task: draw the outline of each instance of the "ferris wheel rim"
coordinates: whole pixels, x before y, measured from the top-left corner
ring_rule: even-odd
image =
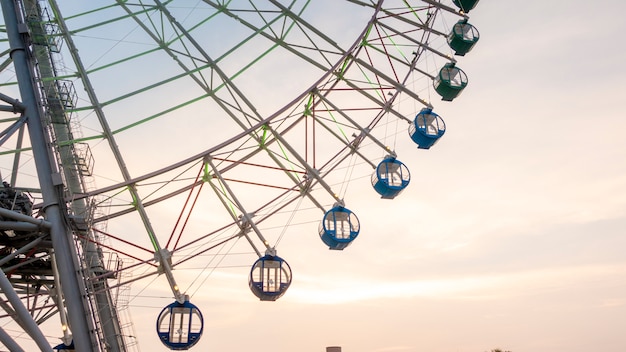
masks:
[[[367,35],[368,29],[377,22],[377,17],[381,11],[385,0],[379,0],[372,15],[369,20],[355,40],[336,62],[323,73],[319,78],[290,101],[286,103],[263,119],[250,126],[233,136],[227,139],[215,144],[209,148],[185,158],[175,163],[150,172],[145,174],[133,177],[131,180],[121,182],[91,191],[77,197],[78,199],[100,194],[115,189],[125,187],[177,168],[181,166],[203,158],[243,138],[267,124],[278,118],[313,92],[316,92],[323,82],[336,73],[338,67],[350,57],[357,59],[359,51],[364,49],[360,44]],[[419,53],[416,53],[416,57],[411,63],[401,82],[397,82],[399,86],[404,86],[410,77],[412,70],[416,64]],[[392,96],[387,100],[390,106],[403,91],[397,89]],[[427,40],[430,30],[425,29],[421,40]],[[347,67],[351,67],[354,63],[352,59]],[[380,111],[387,109],[387,107],[381,106]],[[428,102],[427,107],[433,107]],[[332,92],[332,87],[327,90]],[[432,3],[428,1],[423,1],[426,3]]]

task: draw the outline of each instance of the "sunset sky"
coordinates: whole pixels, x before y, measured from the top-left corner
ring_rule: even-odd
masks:
[[[437,104],[447,117],[448,133],[433,150],[415,155],[412,186],[395,201],[393,210],[386,210],[383,200],[371,206],[384,214],[384,223],[377,217],[363,219],[363,234],[342,255],[303,253],[289,260],[294,270],[294,284],[288,293],[276,304],[260,304],[243,292],[212,299],[207,313],[209,324],[202,345],[211,350],[303,352],[323,351],[324,346],[340,345],[344,352],[455,352],[486,351],[497,347],[514,351],[552,352],[623,351],[626,347],[626,254],[626,146],[622,83],[626,75],[620,68],[626,59],[626,51],[619,38],[626,28],[622,18],[626,5],[616,0],[592,4],[581,1],[532,1],[519,2],[483,0],[470,16],[482,35],[476,50],[458,61],[471,80],[466,92],[451,105]]]
[[[457,64],[469,75],[469,86],[455,102],[433,102],[447,123],[447,134],[430,151],[412,149],[401,156],[411,170],[411,186],[393,201],[371,197],[370,188],[350,201],[360,205],[361,234],[344,252],[328,251],[315,236],[289,234],[281,241],[281,251],[294,273],[294,281],[285,296],[275,302],[260,302],[247,289],[247,267],[234,267],[215,271],[200,291],[194,293],[194,303],[202,308],[205,320],[205,333],[193,351],[277,352],[324,352],[326,346],[342,346],[344,352],[482,352],[497,348],[518,352],[622,352],[626,350],[626,159],[626,120],[623,113],[626,52],[624,43],[626,3],[616,0],[593,2],[578,0],[482,0],[469,16],[482,35],[477,47]],[[167,287],[147,293],[149,283],[134,284],[129,295],[133,321],[142,352],[166,351],[154,332],[156,316],[169,294]],[[166,282],[162,276],[153,282]]]
[[[342,346],[344,352],[479,352],[499,348],[520,352],[555,352],[622,351],[626,349],[626,254],[626,146],[622,83],[626,78],[622,65],[626,60],[626,50],[620,39],[626,28],[622,15],[626,10],[624,2],[612,0],[591,4],[585,1],[535,0],[522,2],[482,0],[471,14],[471,21],[482,32],[477,48],[458,62],[471,80],[465,92],[451,104],[436,103],[449,128],[441,142],[428,151],[417,150],[412,156],[403,155],[405,164],[412,164],[412,185],[391,204],[382,200],[369,200],[371,213],[359,212],[363,230],[354,244],[340,254],[319,249],[318,240],[294,236],[284,239],[283,248],[298,242],[297,252],[286,257],[294,272],[294,282],[286,295],[275,303],[259,302],[248,292],[238,270],[216,273],[203,295],[206,332],[197,350],[279,352],[316,352],[333,345]],[[241,280],[241,290],[220,291],[219,281]],[[159,350],[157,341],[141,340],[145,350]],[[136,329],[143,330],[142,319],[134,308]],[[130,305],[142,306],[139,297]]]

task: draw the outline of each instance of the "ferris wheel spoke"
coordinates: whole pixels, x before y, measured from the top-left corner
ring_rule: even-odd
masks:
[[[381,148],[387,152],[391,152],[388,146],[385,145],[381,142],[374,136],[370,132],[371,128],[375,126],[364,127],[359,125],[356,121],[352,119],[341,109],[323,95],[319,95],[320,100],[323,102],[335,111],[336,111],[345,119],[351,123],[360,133],[352,142],[346,144],[347,147],[353,148],[356,153],[358,146],[365,137],[371,140]],[[362,158],[369,162],[370,160],[361,155]],[[336,134],[334,134],[336,138],[343,140]]]
[[[264,147],[255,150],[247,156],[241,157],[237,160],[242,160],[245,162],[239,162],[223,167],[219,173],[225,175],[225,172],[230,171],[237,165],[242,166],[246,165],[256,167],[268,168],[283,172],[291,181],[291,186],[287,186],[281,187],[264,184],[259,184],[255,182],[229,180],[222,178],[223,182],[241,182],[249,184],[255,184],[262,187],[270,187],[284,190],[283,196],[289,194],[297,194],[298,197],[305,196],[314,204],[321,209],[324,209],[308,190],[311,185],[310,180],[314,177],[296,177],[296,174],[303,176],[308,176],[311,172],[316,173],[313,168],[304,161],[298,154],[289,153],[297,159],[289,162],[293,165],[296,160],[298,169],[302,169],[302,171],[296,171],[292,168],[288,167],[282,163],[268,147],[274,144],[280,144],[281,147],[293,152],[292,147],[285,143],[286,141],[276,137],[277,134],[271,131],[272,138],[268,138],[264,143]],[[244,161],[255,155],[262,150],[266,150],[269,157],[278,167],[267,166],[259,164],[255,165]],[[282,198],[282,196],[277,196],[275,200]],[[258,209],[265,207],[266,205]]]
[[[407,31],[403,32],[386,23],[378,21],[377,25],[383,28],[392,32],[397,36],[405,40],[409,44],[404,44],[406,45],[411,44],[412,48],[414,46],[421,48],[424,48],[438,55],[443,58],[447,59],[451,59],[450,55],[439,51],[429,46],[428,44],[416,39],[408,34],[413,31]],[[393,55],[389,55],[388,53],[382,53],[387,56],[388,56],[398,62],[401,63],[407,64],[406,60],[402,60],[405,58],[398,58]],[[433,32],[433,34],[444,37],[448,35],[440,32]],[[372,46],[380,52],[383,49],[378,49],[376,46]],[[381,46],[385,46],[384,42]],[[414,25],[419,26],[418,23]],[[377,39],[382,40],[383,38]]]
[[[178,58],[178,53],[172,50],[168,44],[164,49],[170,56],[183,70],[182,76],[189,76],[205,91],[207,95],[216,99],[222,108],[226,111],[231,111],[227,108],[229,104],[216,98],[215,93],[220,87],[224,87],[230,94],[234,102],[230,106],[235,108],[246,118],[250,117],[258,121],[260,118],[252,104],[236,86],[231,78],[224,72],[219,67],[216,61],[214,61],[183,25],[179,23],[160,1],[155,1],[158,10],[168,19],[169,23],[173,28],[181,33],[178,39],[182,44],[182,37],[195,49],[202,58],[203,62],[209,63],[205,67],[208,67],[218,76],[222,84],[209,84],[197,77],[195,73],[203,72],[199,66],[192,71]],[[133,16],[134,19],[141,27],[157,44],[161,44],[162,40],[156,35],[138,18]],[[237,119],[235,112],[228,114],[239,123],[242,128],[249,128]],[[244,113],[244,110],[238,101],[242,101],[244,105],[248,107],[250,113]],[[125,4],[118,1],[127,12],[132,13]],[[187,46],[183,45],[186,50]]]
[[[209,158],[208,163],[219,180],[222,186],[229,195],[232,201],[235,203],[241,214],[239,219],[236,218],[235,214],[231,214],[236,221],[239,220],[239,226],[241,230],[241,234],[246,237],[251,244],[253,243],[247,234],[252,230],[256,234],[268,251],[271,248],[267,240],[259,230],[252,218],[252,215],[245,210],[242,203],[238,199],[210,159]],[[261,255],[257,247],[253,245],[253,247],[259,256]]]
[[[442,9],[452,14],[467,17],[467,15],[465,14],[457,8],[451,7],[440,2],[442,1],[436,0],[422,0],[423,2]]]
[[[270,41],[323,71],[327,71],[336,61],[326,56],[327,54],[337,56],[341,56],[345,54],[344,49],[337,45],[334,40],[303,19],[300,14],[293,12],[293,10],[283,5],[276,1],[269,1],[279,9],[276,13],[280,14],[273,21],[269,22],[264,20],[265,26],[260,27],[253,24],[238,16],[235,11],[225,9],[224,13],[236,18],[244,25]],[[287,42],[288,34],[294,30],[296,26],[306,38],[305,43]],[[279,34],[273,31],[271,24],[280,19],[285,20],[289,19],[292,22]],[[311,54],[321,55],[322,63],[311,58]],[[327,47],[322,48],[322,43],[327,44]],[[208,3],[212,3],[212,1],[204,0]],[[268,27],[270,32],[267,32]]]

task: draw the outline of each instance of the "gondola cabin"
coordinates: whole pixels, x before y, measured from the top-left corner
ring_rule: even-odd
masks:
[[[278,256],[267,254],[256,261],[253,265],[250,273],[249,286],[252,292],[262,301],[275,301],[283,295],[291,284],[292,276],[291,270],[287,262]]]
[[[455,5],[465,13],[467,13],[475,7],[479,0],[452,0]]]
[[[409,134],[412,140],[417,144],[419,149],[428,149],[431,147],[444,135],[446,127],[443,119],[429,108],[423,108],[416,116],[413,123],[409,126]]]
[[[319,234],[322,240],[332,250],[342,250],[348,246],[358,235],[360,230],[359,220],[353,212],[342,206],[337,205],[325,213],[324,217],[320,224]]]
[[[58,345],[52,348],[56,352],[75,352],[75,348],[74,343],[72,340],[69,345],[64,343]]]
[[[387,157],[380,162],[371,177],[372,185],[376,192],[380,194],[382,199],[392,199],[401,193],[408,185],[410,181],[410,173],[408,169],[404,164],[393,157]]]
[[[450,48],[454,50],[455,54],[459,56],[463,56],[469,52],[475,45],[478,41],[480,37],[478,30],[472,25],[467,22],[467,19],[462,19],[457,22],[453,27],[447,39]]]
[[[165,307],[161,312],[157,321],[157,331],[159,338],[164,345],[172,350],[187,350],[193,346],[199,341],[203,331],[203,318],[199,309],[188,301],[181,303],[177,301]]]
[[[468,79],[465,73],[453,63],[447,63],[439,72],[433,81],[433,85],[437,93],[441,96],[443,101],[451,101],[459,95],[468,84]]]

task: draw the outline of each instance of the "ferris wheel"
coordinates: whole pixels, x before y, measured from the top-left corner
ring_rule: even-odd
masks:
[[[2,0],[3,28],[0,100],[4,101],[0,157],[3,186],[0,191],[0,253],[3,315],[0,326],[0,343],[19,352],[19,343],[3,328],[12,320],[43,350],[52,348],[39,326],[52,318],[61,322],[59,350],[102,351],[132,351],[133,345],[120,320],[124,292],[131,284],[164,276],[174,301],[164,302],[161,312],[155,312],[156,338],[171,350],[188,350],[201,339],[205,319],[193,300],[209,267],[218,268],[236,251],[245,253],[249,290],[262,301],[275,301],[285,294],[293,279],[287,253],[279,253],[281,239],[311,223],[321,246],[340,252],[356,240],[362,228],[357,213],[365,205],[350,203],[349,182],[371,182],[372,196],[392,200],[410,185],[411,174],[400,154],[433,147],[447,128],[434,103],[455,100],[469,82],[456,59],[469,53],[480,37],[468,16],[479,0],[461,0],[171,1],[148,0],[99,2],[40,0]],[[203,267],[202,273],[183,277],[177,274],[191,267]],[[412,141],[413,149],[396,150],[397,139]]]

